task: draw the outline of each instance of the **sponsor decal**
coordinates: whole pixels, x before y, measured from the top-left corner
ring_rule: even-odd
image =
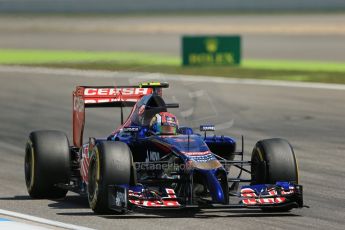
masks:
[[[84,102],[82,98],[75,96],[74,99],[73,108],[74,106],[74,111],[79,112],[83,112],[84,110]]]
[[[155,161],[159,161],[160,159],[160,154],[159,152],[151,151],[147,150],[147,156],[145,160],[145,162]]]
[[[126,99],[126,100],[119,98],[95,98],[93,99],[87,99],[85,100],[85,104],[100,103],[114,102],[121,101],[135,102],[138,100],[136,99]]]
[[[87,96],[109,96],[128,95],[144,95],[148,94],[149,90],[148,88],[86,88],[84,91],[84,95]]]
[[[213,125],[201,125],[200,127],[200,131],[215,131],[215,126]]]
[[[152,92],[152,89],[148,88],[85,88],[84,90],[84,94],[85,104],[100,103],[115,102],[120,101],[137,102],[140,97],[148,94]]]
[[[125,132],[139,132],[139,127],[135,126],[130,126],[128,127],[124,127],[123,130]]]
[[[191,65],[236,65],[240,64],[241,58],[241,40],[240,36],[184,36],[182,39],[182,62],[184,66]]]
[[[82,158],[80,162],[80,170],[83,181],[87,183],[88,181],[88,176],[89,160],[89,155],[90,153],[89,144],[84,144],[82,148]]]

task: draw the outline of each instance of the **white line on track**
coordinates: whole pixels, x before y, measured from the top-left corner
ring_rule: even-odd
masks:
[[[85,227],[69,224],[65,223],[51,220],[38,217],[20,213],[4,210],[0,209],[0,214],[3,215],[13,217],[30,221],[55,227],[68,229],[75,230],[91,230],[93,229]]]
[[[7,73],[18,73],[43,74],[53,76],[59,75],[64,76],[72,76],[108,78],[130,78],[148,80],[152,79],[159,80],[164,80],[188,82],[205,82],[209,83],[232,84],[252,85],[271,86],[288,87],[303,88],[318,89],[337,90],[345,90],[345,84],[317,83],[301,82],[297,82],[273,80],[242,79],[234,78],[230,78],[207,76],[192,76],[180,75],[162,74],[150,73],[128,72],[103,71],[95,70],[60,69],[54,68],[35,67],[13,66],[0,66],[0,72]]]

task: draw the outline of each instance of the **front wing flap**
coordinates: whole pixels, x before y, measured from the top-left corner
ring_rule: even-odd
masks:
[[[249,207],[253,206],[257,206],[262,207],[268,206],[272,207],[277,206],[284,206],[288,204],[296,204],[297,207],[303,207],[303,186],[287,182],[278,182],[273,185],[268,184],[250,185],[242,186],[240,194],[242,204]]]
[[[175,193],[173,189],[166,188],[161,192],[153,190],[148,189],[141,185],[133,186],[115,186],[113,185],[108,188],[109,193],[108,197],[109,203],[109,208],[113,210],[120,211],[127,210],[125,209],[138,207],[139,208],[180,208],[182,207],[177,198]]]

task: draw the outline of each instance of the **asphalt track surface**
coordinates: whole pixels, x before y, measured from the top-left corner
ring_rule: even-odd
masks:
[[[343,229],[345,224],[344,186],[345,182],[345,163],[344,159],[345,143],[345,88],[333,89],[275,86],[238,83],[217,78],[197,78],[178,76],[170,76],[155,74],[91,72],[40,70],[10,68],[0,67],[0,182],[0,208],[62,222],[100,229],[303,229],[307,228],[318,229]],[[25,187],[23,167],[24,163],[24,147],[29,131],[43,129],[55,129],[65,131],[71,138],[71,116],[72,102],[71,93],[76,85],[130,84],[144,79],[169,80],[171,88],[164,91],[166,100],[181,102],[181,108],[172,110],[179,118],[180,123],[194,127],[206,122],[215,122],[219,134],[229,135],[239,138],[241,134],[245,135],[245,151],[249,157],[252,148],[257,140],[272,137],[280,137],[288,139],[295,149],[300,168],[300,183],[304,185],[305,204],[311,207],[278,214],[264,213],[259,210],[217,210],[158,212],[143,212],[126,215],[112,215],[100,216],[93,214],[89,208],[86,200],[71,192],[65,200],[34,200],[29,198]],[[87,112],[86,136],[107,136],[119,123],[119,111],[115,109],[93,109]]]
[[[345,61],[345,14],[338,14],[304,14],[234,15],[194,15],[190,16],[184,15],[150,15],[143,16],[137,15],[127,16],[123,15],[93,16],[46,16],[0,15],[0,48],[40,49],[111,51],[129,51],[162,53],[176,55],[180,55],[180,44],[181,36],[187,34],[241,34],[243,39],[243,58],[310,60]]]

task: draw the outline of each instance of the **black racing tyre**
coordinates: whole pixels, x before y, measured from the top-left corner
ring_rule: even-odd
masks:
[[[43,130],[45,131],[37,131],[30,133],[26,146],[25,153],[25,162],[24,166],[26,186],[30,197],[35,198],[45,198],[52,199],[63,198],[66,196],[67,190],[56,187],[55,185],[59,183],[69,183],[70,175],[70,152],[68,139],[63,132],[57,131]]]
[[[289,142],[283,139],[277,138],[272,138],[274,139],[269,139],[258,141],[255,146],[252,153],[251,162],[252,160],[251,168],[251,172],[252,180],[251,184],[274,184],[279,181],[283,181],[292,182],[298,184],[298,168],[296,158],[292,147]],[[287,211],[292,208],[263,208],[263,210],[268,211]]]
[[[114,211],[110,210],[108,206],[108,185],[125,184],[135,184],[134,177],[132,153],[126,143],[115,141],[117,142],[109,141],[105,141],[97,144],[93,150],[90,159],[88,175],[88,199],[90,207],[96,214],[107,214],[114,213]]]

